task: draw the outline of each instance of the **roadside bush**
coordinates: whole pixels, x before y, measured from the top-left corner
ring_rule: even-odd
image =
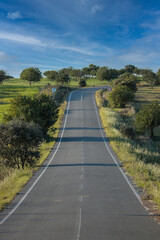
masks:
[[[18,118],[23,120],[27,122],[31,122],[32,121],[40,126],[44,134],[46,134],[48,130],[49,127],[53,125],[56,121],[58,116],[58,108],[52,96],[47,95],[43,94],[38,95],[40,96],[35,97],[19,96],[11,101],[11,104],[8,112],[4,117],[4,121],[9,121],[15,118]]]
[[[67,93],[69,89],[68,87],[63,87],[65,86],[61,87],[63,86],[59,86],[54,94],[54,97],[53,97],[57,105],[61,105],[59,104],[63,101],[64,97]]]
[[[115,86],[121,85],[123,86],[127,86],[131,91],[136,92],[138,88],[137,89],[137,85],[136,85],[139,81],[138,77],[127,73],[123,74],[122,73],[121,77],[118,78],[115,82]]]
[[[114,87],[112,91],[108,96],[109,102],[110,107],[113,108],[117,108],[124,107],[127,103],[133,99],[134,95],[132,91],[126,86],[121,86],[117,85],[119,86]]]
[[[135,125],[138,132],[144,132],[148,129],[150,129],[150,136],[153,137],[154,133],[153,131],[155,127],[159,126],[160,124],[160,107],[158,103],[157,102],[153,102],[150,104],[144,105],[136,115]]]
[[[79,83],[80,87],[85,87],[86,85],[86,81],[84,79],[80,79]]]
[[[34,166],[35,164],[38,160],[40,156],[40,154],[39,147],[42,141],[43,137],[42,131],[41,131],[40,127],[32,122],[28,123],[24,121],[15,119],[5,125],[4,124],[0,125],[0,156],[3,160],[4,164],[11,167],[15,167],[24,169],[25,166]]]
[[[121,134],[130,139],[134,139],[135,137],[135,133],[133,127],[123,126],[120,128],[120,132],[123,133]]]

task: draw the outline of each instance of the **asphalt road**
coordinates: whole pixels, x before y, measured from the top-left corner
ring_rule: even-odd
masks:
[[[64,127],[60,132],[57,142],[51,154],[40,169],[22,191],[17,196],[7,209],[0,214],[0,239],[3,240],[102,240],[160,240],[160,227],[148,214],[141,203],[139,197],[131,185],[117,162],[114,154],[108,146],[108,140],[104,137],[99,118],[94,98],[95,88],[75,91],[70,97],[64,123]]]

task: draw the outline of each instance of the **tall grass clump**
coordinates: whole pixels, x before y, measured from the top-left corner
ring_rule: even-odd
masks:
[[[119,158],[123,163],[124,168],[134,179],[138,186],[142,187],[145,193],[145,197],[147,195],[150,200],[154,200],[160,208],[160,152],[152,145],[148,146],[147,144],[143,143],[138,143],[135,137],[131,138],[123,134],[122,129],[132,126],[132,119],[123,117],[117,112],[109,108],[102,106],[101,101],[101,90],[96,92],[96,98],[97,104],[99,108],[100,115],[104,129],[106,133],[110,140],[110,143],[114,151],[115,151]]]

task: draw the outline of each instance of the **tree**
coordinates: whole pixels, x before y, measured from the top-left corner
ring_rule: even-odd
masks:
[[[9,77],[5,71],[4,70],[0,70],[0,84],[2,84],[5,79],[9,78]]]
[[[102,67],[98,69],[97,72],[97,76],[98,80],[102,81],[110,79],[109,78],[109,71],[108,67]]]
[[[159,85],[160,85],[160,70],[159,68],[156,74],[157,80],[156,78],[156,83],[154,84]]]
[[[154,131],[153,133],[154,128],[160,125],[160,107],[157,102],[153,102],[150,104],[144,105],[136,115],[135,124],[137,130],[141,132],[143,132],[147,130],[145,129],[150,129],[150,136],[153,137],[154,135]]]
[[[112,92],[110,92],[108,97],[110,106],[113,108],[117,108],[124,107],[127,103],[133,99],[134,95],[132,91],[126,86],[123,86],[119,85],[115,87],[112,90]]]
[[[67,74],[63,72],[59,71],[55,78],[55,82],[60,86],[69,85],[70,80],[70,76]]]
[[[157,80],[156,74],[150,69],[144,69],[141,71],[142,75],[142,80],[151,84],[152,85],[154,85],[156,82],[156,78]]]
[[[99,68],[99,66],[92,64],[90,64],[88,68],[89,70],[89,74],[93,76],[91,77],[96,76],[97,71]]]
[[[45,77],[46,76],[49,80],[54,81],[55,81],[56,75],[57,77],[58,72],[54,70],[50,70],[46,71],[43,73]]]
[[[70,76],[77,78],[75,79],[78,80],[83,74],[83,72],[79,69],[72,69],[70,72]]]
[[[28,68],[26,69],[25,69],[21,72],[20,77],[22,80],[26,80],[30,82],[30,86],[32,82],[36,82],[40,81],[40,80],[42,77],[42,75],[39,69],[37,68]]]
[[[115,82],[115,86],[119,85],[128,86],[126,87],[130,88],[131,91],[136,92],[137,90],[137,83],[139,82],[139,78],[137,76],[127,73],[125,73],[121,75]]]
[[[90,75],[90,69],[88,67],[84,67],[83,69],[82,67],[83,76],[87,76]]]
[[[58,115],[58,108],[52,96],[46,95],[41,93],[38,97],[34,97],[20,96],[17,97],[12,100],[7,114],[3,117],[5,121],[10,121],[14,118],[18,118],[23,120],[27,122],[31,122],[32,121],[40,126],[44,134],[44,136],[47,132],[49,127],[50,127],[56,122]]]
[[[108,80],[111,80],[117,78],[119,75],[119,71],[115,69],[109,68],[108,75]]]
[[[0,157],[4,160],[5,164],[11,167],[16,167],[24,169],[24,167],[28,165],[30,166],[34,166],[34,165],[38,160],[40,156],[39,146],[43,139],[43,135],[42,132],[38,126],[32,122],[28,123],[24,121],[20,120],[14,120],[5,125],[4,124],[0,125]]]
[[[133,74],[136,69],[136,67],[135,66],[130,64],[131,65],[126,65],[125,67],[125,71],[128,73]]]

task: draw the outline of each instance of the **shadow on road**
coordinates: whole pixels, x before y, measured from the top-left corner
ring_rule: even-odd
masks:
[[[49,167],[70,167],[74,166],[72,167],[77,166],[88,166],[99,167],[103,166],[101,167],[114,167],[112,166],[116,167],[117,166],[122,167],[122,164],[117,164],[107,163],[109,164],[101,163],[97,163],[99,164],[93,163],[78,163],[76,164],[53,164],[48,166]],[[41,167],[43,168],[46,167],[46,165],[42,165]]]

